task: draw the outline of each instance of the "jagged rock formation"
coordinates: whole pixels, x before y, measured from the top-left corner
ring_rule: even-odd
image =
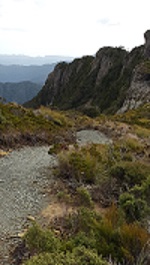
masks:
[[[133,72],[132,80],[129,88],[127,92],[125,100],[121,109],[117,112],[120,113],[124,112],[130,109],[134,109],[145,103],[146,103],[150,102],[150,62],[145,62],[136,66]]]
[[[122,112],[136,107],[146,102],[150,102],[150,31],[147,31],[144,36],[146,41],[145,45],[135,48],[130,52],[128,52],[120,47],[119,48],[105,47],[100,49],[96,54],[96,56],[86,56],[80,59],[76,59],[69,64],[64,62],[57,65],[52,73],[48,77],[44,86],[37,96],[25,106],[36,107],[42,105],[53,106],[62,109],[78,109],[92,116],[93,116],[101,112],[104,113],[109,113]]]
[[[147,59],[150,59],[150,30],[147,30],[144,35],[145,41],[145,55]]]
[[[150,30],[149,30],[144,33],[145,40],[144,51],[143,55],[143,60],[138,64],[136,66],[133,70],[133,73],[131,82],[124,102],[123,105],[119,111],[118,110],[119,113],[127,111],[129,109],[134,109],[143,104],[146,103],[150,102]]]

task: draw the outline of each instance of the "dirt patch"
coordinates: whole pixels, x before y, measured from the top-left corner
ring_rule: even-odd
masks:
[[[9,154],[9,151],[7,151],[7,152],[1,149],[0,150],[0,158]]]
[[[48,205],[41,213],[42,216],[48,220],[46,221],[51,221],[55,218],[58,217],[62,217],[69,214],[69,213],[73,213],[71,212],[75,211],[75,207],[73,207],[64,203],[55,202],[55,203]]]

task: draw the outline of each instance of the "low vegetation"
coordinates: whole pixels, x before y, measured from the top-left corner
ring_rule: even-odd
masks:
[[[130,264],[137,264],[139,255],[147,244],[149,236],[146,230],[140,226],[137,222],[129,223],[126,222],[122,213],[117,209],[115,205],[112,205],[109,209],[104,217],[94,211],[90,210],[87,208],[80,208],[76,212],[65,217],[61,221],[61,229],[63,229],[62,235],[57,236],[55,226],[50,229],[42,229],[35,224],[31,227],[25,237],[26,244],[30,250],[30,253],[34,256],[24,263],[25,265],[42,264],[48,265],[51,264],[67,264],[71,265],[76,264]],[[146,258],[148,253],[146,249],[143,254]]]
[[[125,122],[129,124],[139,126],[143,128],[150,129],[150,105],[149,103],[142,106],[135,110],[131,110],[126,113],[122,114],[115,115],[114,118],[116,120]]]
[[[73,141],[71,133],[68,132],[72,125],[71,120],[64,113],[52,110],[42,107],[39,109],[34,111],[13,103],[8,104],[4,104],[0,103],[0,148],[13,148],[17,146],[21,146],[26,144],[31,145],[41,144],[54,142],[59,142],[59,139],[66,138],[64,139],[69,142]]]
[[[150,109],[148,104],[135,111],[130,111],[123,115],[116,115],[112,117],[101,116],[95,119],[88,118],[72,112],[65,113],[49,110],[43,107],[35,111],[27,110],[22,107],[15,106],[16,105],[2,105],[0,116],[0,126],[1,132],[5,135],[8,130],[12,133],[17,132],[23,134],[28,131],[34,135],[38,132],[45,132],[48,136],[48,142],[53,144],[50,149],[49,153],[57,155],[58,159],[58,166],[54,169],[55,187],[51,188],[52,194],[60,205],[63,203],[66,205],[66,213],[62,216],[56,216],[46,225],[40,226],[34,222],[25,235],[24,239],[30,258],[24,258],[21,264],[28,265],[51,265],[55,264],[82,265],[147,265],[149,261],[150,243],[150,235],[148,229],[148,222],[150,215],[150,147],[149,143],[150,129],[149,125],[150,117]],[[81,147],[76,144],[68,145],[74,141],[67,133],[78,128],[92,128],[90,127],[103,130],[113,137],[113,141],[110,145],[100,144],[88,144]],[[67,208],[71,207],[73,211],[67,212]]]
[[[42,106],[36,110],[31,109],[27,109],[22,106],[15,103],[10,103],[6,104],[0,103],[0,148],[4,149],[14,148],[19,146],[28,145],[50,144],[54,144],[56,148],[60,146],[60,151],[64,147],[70,143],[75,143],[75,134],[76,128],[81,128],[82,126],[90,128],[90,127],[94,127],[95,122],[90,118],[79,113],[71,112],[66,112],[54,110]]]

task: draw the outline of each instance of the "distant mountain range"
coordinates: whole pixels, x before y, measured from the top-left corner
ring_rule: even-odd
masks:
[[[4,82],[2,83],[9,82],[15,82],[15,83],[19,82],[28,81],[43,85],[49,73],[53,71],[55,64],[53,63],[54,64],[44,65],[32,65],[28,66],[20,65],[0,65],[0,82]]]
[[[28,66],[16,65],[0,65],[0,97],[4,98],[7,102],[16,102],[20,104],[22,104],[27,101],[33,98],[38,93],[45,81],[50,72],[52,72],[54,68],[55,64],[51,64],[49,65],[32,65]]]
[[[22,55],[1,55],[0,53],[0,64],[7,65],[26,65],[26,66],[31,65],[37,65],[50,64],[57,63],[61,61],[69,61],[73,60],[73,57],[66,56],[50,55],[45,56],[41,57],[41,56],[34,57]]]
[[[32,57],[23,55],[0,55],[0,97],[3,98],[8,102],[12,101],[21,104],[31,99],[38,93],[48,76],[53,70],[56,64],[61,61],[71,61],[73,57],[59,56]]]
[[[27,101],[31,99],[40,91],[41,87],[41,85],[40,84],[36,84],[28,81],[23,81],[25,82],[13,83],[0,83],[0,96],[2,101],[2,97],[6,102],[16,102],[20,104],[22,104]]]

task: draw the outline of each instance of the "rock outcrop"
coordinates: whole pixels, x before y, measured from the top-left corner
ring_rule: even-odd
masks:
[[[150,102],[150,30],[147,30],[144,35],[145,39],[144,51],[143,56],[144,54],[143,60],[138,64],[136,66],[133,70],[132,79],[128,90],[126,96],[125,100],[121,109],[117,112],[120,113],[127,111],[129,109],[134,109],[145,103],[146,103]]]
[[[147,30],[144,35],[145,41],[145,48],[144,52],[147,59],[150,59],[150,30]]]
[[[149,62],[145,62],[136,66],[136,67],[133,72],[132,80],[129,88],[127,92],[125,100],[122,107],[121,108],[118,112],[118,113],[122,113],[130,109],[135,109],[141,105],[145,103],[146,103],[150,102],[150,64]]]
[[[62,109],[78,109],[91,116],[100,113],[110,113],[123,112],[137,107],[140,105],[150,101],[150,32],[149,30],[144,34],[145,40],[145,44],[135,48],[130,52],[128,52],[121,47],[117,48],[107,47],[102,48],[97,52],[95,56],[85,56],[80,59],[76,59],[70,63],[66,63],[64,62],[57,65],[52,73],[48,77],[44,86],[37,96],[26,105],[30,107],[38,107],[41,105],[45,105],[55,107]]]

